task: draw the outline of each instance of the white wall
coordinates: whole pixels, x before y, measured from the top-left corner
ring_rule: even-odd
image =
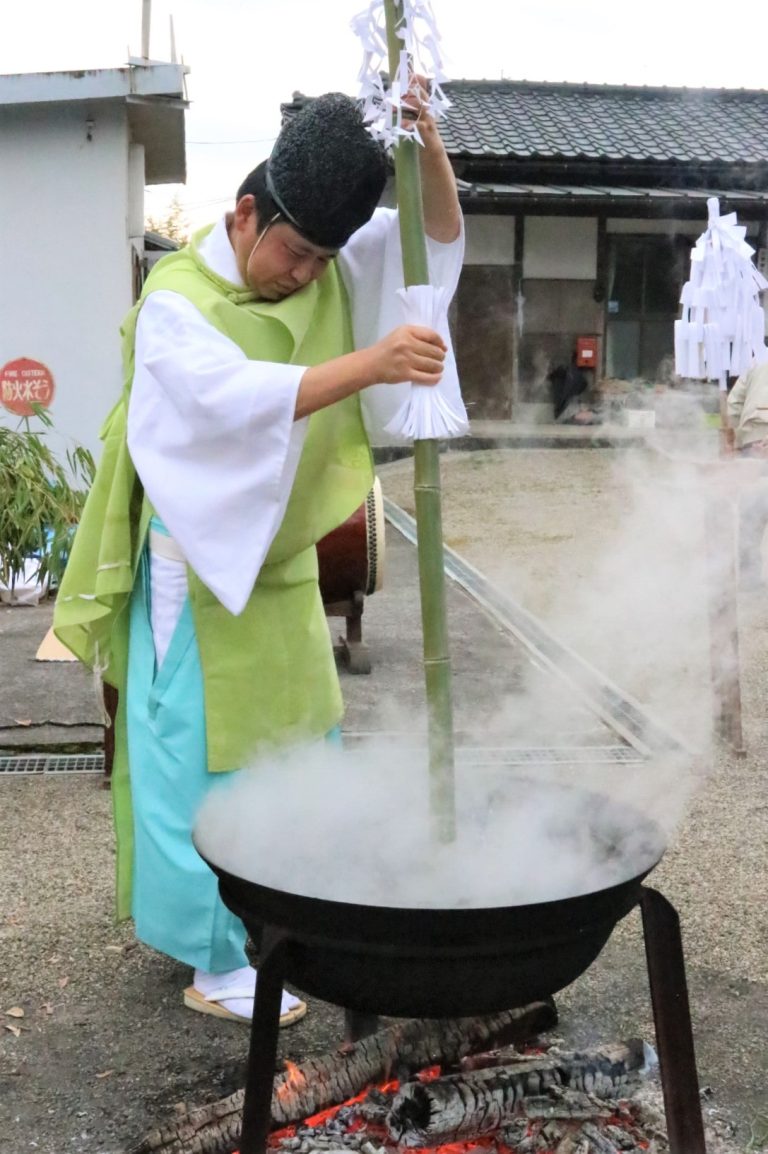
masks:
[[[123,102],[0,107],[0,365],[22,356],[44,362],[53,374],[56,392],[50,411],[58,432],[97,451],[99,426],[121,391],[119,325],[131,305],[131,269],[128,236],[128,132],[126,110]],[[13,424],[18,420],[0,405],[0,420]],[[88,141],[86,119],[92,119],[92,140]]]
[[[514,258],[515,217],[506,215],[466,215],[465,221],[466,245],[464,263],[470,265],[513,265]]]
[[[143,251],[145,225],[144,220],[145,156],[144,145],[132,143],[128,147],[128,186],[127,190],[128,202],[128,219],[127,230],[129,238],[139,239]]]
[[[561,279],[590,280],[595,278],[597,269],[597,219],[547,216],[537,217],[525,216],[523,275],[524,279]]]

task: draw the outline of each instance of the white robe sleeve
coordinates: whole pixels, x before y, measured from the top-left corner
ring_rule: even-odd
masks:
[[[396,291],[404,286],[398,214],[394,209],[376,209],[370,222],[355,233],[339,253],[338,264],[350,297],[355,348],[369,347],[404,322],[401,302]],[[409,382],[398,385],[374,385],[360,393],[364,419],[371,439],[380,443],[393,440],[384,430],[408,396],[411,388]],[[465,238],[462,219],[460,235],[454,242],[442,243],[426,237],[430,283],[445,288],[448,302],[456,291],[463,262]],[[449,335],[445,332],[449,350],[449,358],[454,358]]]
[[[180,294],[162,290],[149,295],[139,314],[136,332],[135,370],[128,412],[128,445],[137,473],[153,506],[194,572],[231,613],[242,612],[285,511],[303,445],[308,419],[294,421],[297,392],[305,367],[249,360],[238,346],[210,325],[198,310]]]

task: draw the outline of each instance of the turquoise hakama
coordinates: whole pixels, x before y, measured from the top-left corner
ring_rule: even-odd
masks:
[[[197,813],[209,791],[227,786],[233,773],[208,773],[203,681],[189,598],[185,602],[163,662],[157,670],[150,614],[149,554],[145,548],[130,606],[129,647],[126,710],[135,847],[133,875],[132,909],[137,937],[149,946],[195,968],[213,973],[237,969],[246,963],[244,925],[226,907],[219,897],[217,878],[192,846],[191,833]],[[161,531],[156,519],[152,528]]]

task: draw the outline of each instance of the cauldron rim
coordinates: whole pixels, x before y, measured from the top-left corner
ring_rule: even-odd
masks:
[[[603,804],[615,809],[631,811],[637,815],[637,826],[644,826],[648,832],[648,840],[654,847],[653,851],[636,872],[609,885],[583,892],[536,902],[511,905],[435,906],[399,906],[347,901],[325,896],[303,893],[253,880],[217,863],[200,849],[198,830],[193,830],[192,841],[198,854],[219,878],[249,889],[265,897],[281,898],[349,916],[356,911],[364,916],[397,917],[424,916],[435,917],[448,916],[459,921],[462,914],[466,917],[511,915],[513,911],[526,911],[532,916],[555,912],[556,908],[575,903],[588,903],[639,884],[658,866],[667,848],[667,839],[659,823],[638,810],[628,802],[618,801],[575,784],[558,782],[553,784],[554,788],[594,797]],[[543,783],[533,778],[525,778],[540,787]]]
[[[356,911],[368,914],[415,916],[419,915],[433,917],[443,915],[458,919],[461,915],[476,916],[527,911],[531,913],[537,911],[554,913],[555,908],[612,894],[641,883],[660,863],[666,851],[665,845],[658,855],[635,874],[598,889],[539,902],[486,906],[389,906],[369,903],[351,902],[301,893],[288,889],[279,889],[238,875],[205,857],[196,845],[197,852],[217,877],[266,896],[270,895],[276,898],[284,898],[348,915]]]
[[[453,1017],[490,1013],[555,994],[580,976],[598,956],[615,927],[641,900],[644,879],[662,858],[667,842],[659,825],[633,809],[651,836],[641,870],[631,877],[590,893],[515,906],[443,907],[376,906],[297,894],[238,877],[201,855],[218,877],[220,895],[228,909],[242,920],[253,942],[262,944],[264,931],[269,930],[268,940],[286,943],[281,955],[282,977],[309,995],[356,1011],[400,1017]]]
[[[253,942],[261,943],[264,929],[290,944],[283,958],[283,978],[311,996],[355,1010],[398,1017],[453,1017],[490,1013],[554,994],[575,980],[596,959],[617,924],[641,901],[644,877],[654,868],[655,862],[636,877],[591,894],[524,906],[434,909],[363,906],[326,899],[298,896],[240,879],[214,866],[223,903],[243,922]]]

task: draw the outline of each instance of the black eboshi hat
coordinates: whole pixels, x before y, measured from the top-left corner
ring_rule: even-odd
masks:
[[[266,165],[265,177],[267,189],[280,213],[314,244],[331,249],[341,248],[353,233],[370,219],[383,191],[387,173],[385,151],[366,129],[358,104],[342,93],[329,93],[314,99],[292,118],[281,131]]]

